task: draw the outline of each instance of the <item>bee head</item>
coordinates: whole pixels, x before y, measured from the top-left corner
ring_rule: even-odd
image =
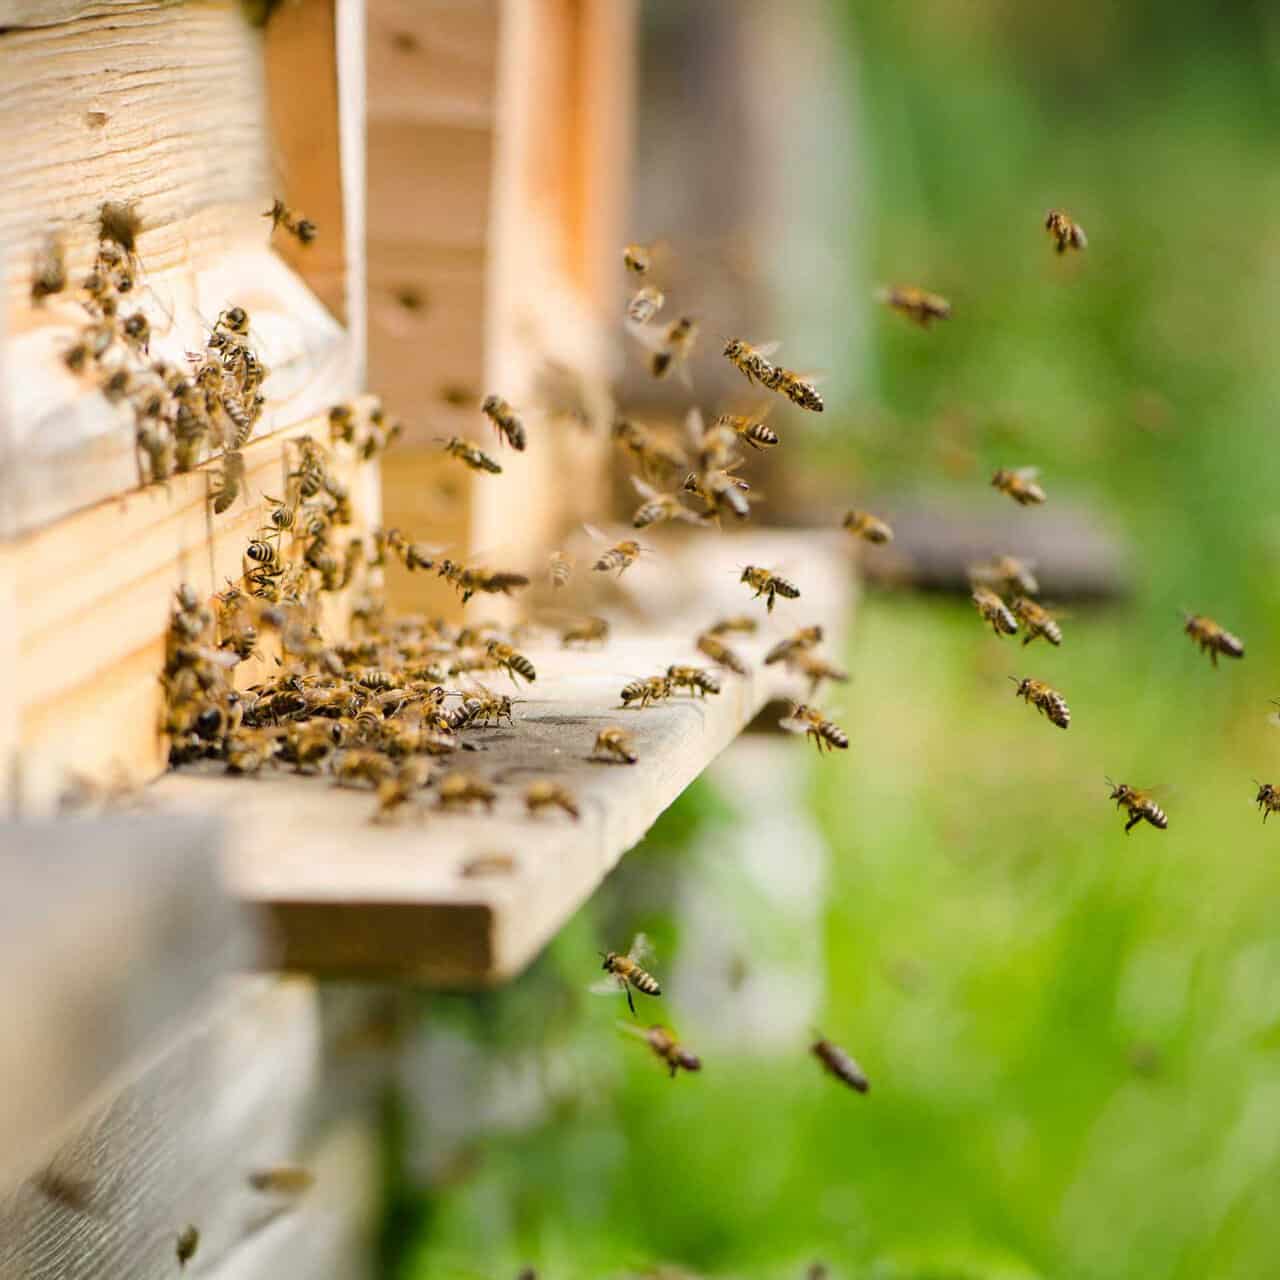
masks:
[[[610,952],[605,953],[599,953],[603,958],[602,971],[611,971],[613,967],[617,957],[616,953]]]
[[[728,340],[723,350],[723,354],[730,359],[734,359],[738,357],[742,354],[743,346],[742,340],[736,338]]]
[[[491,394],[486,396],[482,403],[481,408],[482,412],[489,414],[497,410],[500,402],[498,396]]]
[[[1108,778],[1108,783],[1113,787],[1109,797],[1119,803],[1123,802],[1129,798],[1132,793],[1132,789],[1126,784],[1113,784]]]

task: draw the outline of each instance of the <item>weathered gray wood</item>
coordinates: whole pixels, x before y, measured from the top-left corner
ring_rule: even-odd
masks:
[[[0,1038],[0,1188],[48,1152],[71,1117],[155,1036],[171,1028],[218,977],[252,962],[257,940],[244,910],[225,895],[219,881],[219,830],[210,820],[160,815],[123,816],[0,826],[0,996],[6,1033]]]
[[[620,625],[606,649],[587,653],[531,644],[527,650],[538,671],[538,682],[520,690],[515,725],[468,733],[484,749],[451,762],[497,783],[500,794],[493,815],[444,815],[431,808],[388,825],[373,825],[374,800],[369,792],[333,788],[327,780],[285,774],[241,780],[191,772],[169,775],[152,788],[158,803],[226,811],[235,823],[227,867],[230,884],[246,901],[269,907],[283,940],[283,966],[312,972],[407,977],[439,985],[472,985],[499,982],[519,972],[661,813],[772,698],[806,694],[805,683],[760,660],[775,639],[801,625],[822,623],[838,656],[851,596],[852,577],[842,539],[764,533],[749,537],[697,536],[684,555],[663,555],[630,570],[623,581],[635,609],[654,621]],[[701,700],[683,696],[644,710],[620,709],[619,692],[633,678],[662,673],[670,663],[707,664],[693,647],[697,634],[724,613],[758,612],[762,629],[756,637],[730,637],[754,669],[747,678],[724,673],[722,694]],[[736,578],[747,561],[772,565],[794,576],[803,593],[798,601],[780,601],[772,619]],[[570,787],[581,803],[580,823],[561,815],[526,816],[523,789],[535,777],[551,777]],[[597,730],[616,723],[632,731],[641,761],[634,766],[601,764],[589,759]],[[474,857],[498,853],[511,857],[511,870],[482,877],[464,874]]]

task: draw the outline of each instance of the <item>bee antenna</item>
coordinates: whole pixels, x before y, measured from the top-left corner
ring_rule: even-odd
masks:
[[[1016,684],[1020,684],[1021,682],[1020,678],[1016,676],[1011,675],[1007,677]]]

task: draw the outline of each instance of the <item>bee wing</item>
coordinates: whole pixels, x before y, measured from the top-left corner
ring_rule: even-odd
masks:
[[[587,989],[590,994],[606,996],[617,996],[622,989],[622,983],[616,978],[611,977],[591,983]]]
[[[653,487],[636,475],[632,475],[630,478],[633,485],[640,497],[648,501],[656,500],[664,496]]]
[[[1021,479],[1027,481],[1033,481],[1037,480],[1042,470],[1037,466],[1029,466],[1015,469],[1014,474]]]
[[[643,965],[651,961],[654,956],[654,950],[650,941],[645,933],[641,932],[636,934],[628,953],[628,957],[633,963]]]
[[[625,1022],[621,1020],[617,1020],[615,1024],[618,1030],[642,1040],[647,1040],[647,1032],[646,1028],[634,1023]]]
[[[785,731],[791,733],[797,733],[801,734],[807,732],[809,726],[807,721],[796,718],[793,714],[782,718],[778,722],[779,726]]]
[[[584,522],[582,527],[592,541],[601,544],[607,544],[610,540],[605,533],[593,524]]]
[[[685,442],[695,454],[701,447],[706,428],[702,413],[696,406],[688,410],[685,419]]]

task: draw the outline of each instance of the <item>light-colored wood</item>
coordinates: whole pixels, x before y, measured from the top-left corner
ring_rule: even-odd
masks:
[[[226,896],[221,886],[218,825],[202,819],[138,813],[44,823],[0,824],[0,975],[7,1033],[0,1040],[0,1190],[40,1165],[64,1136],[69,1121],[157,1036],[170,1034],[219,977],[263,958],[249,916]]]
[[[291,442],[304,434],[328,443],[328,419],[314,419],[250,444],[245,450],[247,493],[223,515],[213,516],[208,498],[219,464],[105,502],[0,548],[0,584],[7,564],[16,601],[18,707],[24,801],[37,809],[47,806],[65,783],[67,769],[101,775],[119,772],[136,782],[152,777],[164,767],[164,749],[160,728],[163,639],[176,586],[186,581],[206,598],[243,574],[243,549],[265,521],[263,494],[283,495],[287,470],[295,463]],[[376,511],[376,467],[357,465],[344,445],[334,447],[335,468],[350,480],[357,532],[367,527]],[[264,668],[253,661],[236,670],[242,686]],[[340,613],[335,607],[328,616],[332,634],[341,632]]]
[[[6,1280],[38,1276],[87,1277],[118,1275],[165,1280],[179,1273],[174,1250],[178,1233],[190,1222],[201,1234],[190,1272],[239,1280],[288,1274],[341,1277],[368,1274],[376,1182],[376,1155],[369,1125],[369,1094],[344,1100],[329,1090],[324,1024],[314,988],[307,981],[241,978],[191,1006],[184,1030],[84,1114],[73,1136],[54,1153],[43,1179],[26,1181],[0,1204],[0,1273]],[[309,1192],[293,1199],[252,1191],[246,1179],[255,1170],[296,1163],[308,1168],[317,1180]],[[48,1193],[50,1185],[74,1191],[78,1208]]]
[[[505,980],[520,971],[666,807],[770,700],[805,689],[778,666],[762,667],[760,657],[779,634],[816,621],[826,626],[835,653],[848,609],[851,576],[844,548],[813,538],[770,533],[748,538],[705,536],[690,544],[688,557],[663,558],[630,569],[624,584],[632,601],[655,622],[621,626],[608,646],[595,654],[529,645],[539,679],[519,692],[515,725],[469,733],[483,749],[451,763],[499,783],[500,798],[492,816],[423,813],[394,824],[372,825],[372,794],[334,788],[325,780],[278,774],[244,781],[187,771],[165,777],[152,789],[156,803],[229,812],[235,824],[227,875],[235,892],[271,910],[283,941],[283,965],[313,972],[408,978],[441,985],[478,985]],[[721,695],[703,700],[682,696],[643,711],[620,708],[619,691],[629,680],[662,672],[672,662],[706,663],[694,649],[695,636],[721,613],[758,610],[763,628],[757,637],[732,638],[755,669],[746,679],[725,672]],[[780,601],[772,620],[736,579],[749,556],[786,564],[805,594],[797,601]],[[560,815],[529,818],[522,809],[523,786],[540,775],[563,781],[581,800],[581,822]],[[596,733],[612,723],[632,731],[641,761],[632,767],[589,760]],[[515,861],[511,872],[477,879],[463,874],[473,857],[506,854]],[[829,767],[849,767],[839,755]]]
[[[278,105],[288,84],[289,121],[303,120],[326,147],[326,162],[307,165],[303,194],[337,224],[317,242],[308,274],[340,310],[343,279],[358,278],[359,252],[346,251],[336,106],[333,0],[314,0],[288,13],[323,70],[327,60],[312,48],[328,41],[327,74],[289,76],[274,62],[271,78],[264,64],[264,34],[246,21],[237,0],[164,5],[139,1],[60,6],[60,20],[0,32],[0,235],[7,268],[2,298],[9,317],[5,367],[22,372],[4,380],[18,529],[30,529],[138,484],[131,419],[63,367],[60,356],[86,318],[72,292],[32,309],[29,294],[32,257],[51,230],[66,239],[69,280],[81,280],[96,250],[96,216],[103,200],[136,200],[143,222],[138,244],[144,287],[134,293],[153,325],[152,353],[181,365],[186,351],[202,349],[208,324],[229,304],[249,308],[258,352],[271,370],[260,434],[297,422],[350,391],[359,371],[362,335],[357,324],[350,339],[272,248],[266,219],[282,162],[298,171],[305,141],[289,131],[279,146],[268,124],[267,91]],[[345,227],[360,252],[359,226]],[[30,8],[19,5],[14,17],[32,18]]]

